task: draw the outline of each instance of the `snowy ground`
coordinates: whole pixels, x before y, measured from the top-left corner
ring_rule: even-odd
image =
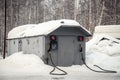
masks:
[[[13,76],[0,76],[0,80],[120,80],[120,76],[117,72],[117,74],[105,74],[101,73],[103,74],[91,72],[79,72],[79,74],[77,73],[73,74],[69,74],[65,76],[60,76],[46,75],[40,75],[42,74],[36,75],[20,75],[18,76],[19,75]]]
[[[41,59],[37,56],[33,54],[23,54],[23,52],[15,53],[12,55],[3,60],[2,58],[0,61],[0,80],[120,80],[120,44],[120,40],[115,39],[111,37],[104,35],[96,35],[98,36],[94,36],[87,44],[87,48],[86,53],[87,51],[86,58],[88,59],[86,59],[89,66],[94,69],[98,70],[100,70],[92,65],[96,64],[100,66],[105,69],[118,71],[116,72],[118,73],[98,73],[91,71],[84,66],[84,65],[82,66],[76,65],[68,67],[59,67],[64,70],[68,73],[68,75],[62,76],[57,76],[49,75],[49,73],[52,69],[52,67],[44,64]],[[56,72],[60,72],[56,70]]]

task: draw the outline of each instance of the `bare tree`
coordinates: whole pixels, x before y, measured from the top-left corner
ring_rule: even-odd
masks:
[[[103,15],[105,7],[104,4],[105,6],[105,1],[103,0],[102,3],[102,8],[99,19],[98,25],[101,25]]]

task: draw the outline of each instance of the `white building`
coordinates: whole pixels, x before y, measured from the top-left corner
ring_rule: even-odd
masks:
[[[7,41],[8,43],[8,56],[16,52],[23,51],[24,53],[31,54],[35,54],[39,56],[45,63],[50,64],[51,64],[48,53],[48,51],[51,47],[51,55],[55,64],[59,66],[69,66],[79,64],[83,64],[81,58],[81,54],[82,52],[85,59],[85,37],[91,36],[90,32],[88,31],[77,22],[73,20],[68,20],[62,19],[64,20],[58,20],[50,21],[38,24],[30,24],[17,27],[13,29],[9,32]],[[80,52],[81,46],[82,48],[81,52]]]
[[[96,26],[95,29],[95,35],[101,34],[105,34],[115,38],[120,39],[120,25],[99,25],[101,26]]]

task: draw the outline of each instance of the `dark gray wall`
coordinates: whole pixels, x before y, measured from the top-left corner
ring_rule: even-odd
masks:
[[[81,44],[83,51],[82,51],[84,59],[85,57],[85,39],[86,41],[85,37],[84,37],[84,41],[78,41],[77,37],[78,39],[78,36],[82,35],[81,36],[85,36],[81,31],[74,27],[61,27],[57,29],[51,33],[47,36],[46,35],[45,44],[46,49],[45,52],[46,52],[44,58],[45,59],[48,57],[49,58],[49,56],[48,52],[47,52],[49,48],[48,49],[50,42],[50,35],[56,35],[58,44],[58,49],[52,51],[51,53],[52,53],[51,55],[53,60],[56,65],[61,66],[70,66],[74,64],[77,65],[82,65],[83,63],[81,59],[81,53],[79,52],[80,44]],[[50,58],[48,62],[48,64],[51,64]],[[46,61],[45,62],[46,64]]]
[[[75,36],[81,35],[86,36],[82,31],[82,29],[81,31],[79,27],[79,29],[75,27],[61,27],[57,29],[51,33],[49,34],[52,35],[77,35]]]

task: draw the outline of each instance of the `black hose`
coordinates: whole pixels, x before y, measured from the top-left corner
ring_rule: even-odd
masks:
[[[105,71],[112,73],[116,73],[118,72],[114,71],[104,69],[97,65],[93,65],[96,67],[97,67],[102,70]]]
[[[83,57],[83,53],[81,51],[81,54],[82,60],[86,67],[92,71],[100,73],[117,73],[117,71],[107,70],[104,69],[98,66],[99,65],[93,65],[95,66],[102,70],[103,71],[98,71],[91,68],[86,64],[86,62]]]
[[[52,40],[50,43],[50,48],[49,46],[48,52],[50,59],[51,62],[53,67],[53,70],[51,71],[50,72],[51,75],[67,75],[67,72],[57,67],[54,63],[50,52],[52,48]],[[56,70],[54,69],[57,69],[63,72],[62,74],[54,73],[52,73]]]
[[[54,63],[51,56],[51,53],[49,53],[50,59],[53,66],[53,70],[51,71],[50,72],[51,75],[67,75],[67,72],[57,67]],[[56,70],[54,69],[57,69],[63,72],[63,73],[60,74],[56,73],[52,73]]]

